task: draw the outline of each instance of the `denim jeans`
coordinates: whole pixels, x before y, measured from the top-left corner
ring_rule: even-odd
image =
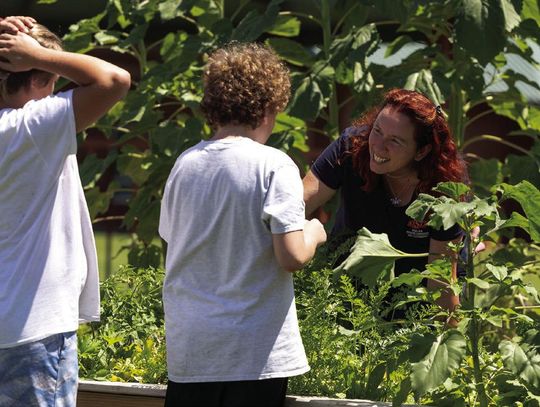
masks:
[[[76,402],[78,378],[77,343],[76,331],[49,336],[41,340],[6,349],[0,349],[0,406],[5,407],[74,407]]]

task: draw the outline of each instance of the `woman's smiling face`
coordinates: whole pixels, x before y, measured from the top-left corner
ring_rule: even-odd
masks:
[[[415,128],[413,122],[404,114],[398,112],[391,107],[387,106],[380,112],[375,121],[369,136],[370,166],[371,171],[377,174],[386,174],[398,176],[407,174],[414,170],[414,162],[423,158],[429,151],[431,146],[426,146],[418,151],[415,136]]]

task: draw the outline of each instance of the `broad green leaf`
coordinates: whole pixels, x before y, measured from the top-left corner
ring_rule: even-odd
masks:
[[[270,35],[271,34],[284,37],[292,37],[299,36],[301,24],[299,19],[292,16],[278,15],[275,22],[273,27],[267,31]]]
[[[444,102],[444,98],[437,84],[434,80],[432,74],[431,70],[422,69],[422,70],[415,72],[408,77],[404,86],[405,89],[414,90],[418,91],[426,95],[434,104],[438,105],[442,105]]]
[[[412,364],[411,382],[413,391],[418,395],[421,396],[441,385],[451,375],[454,370],[458,368],[466,352],[466,341],[464,336],[458,331],[452,329],[439,336],[433,343],[429,352],[421,361]]]
[[[517,155],[507,155],[505,162],[504,173],[508,178],[508,183],[512,184],[516,184],[524,180],[526,180],[532,184],[538,186],[540,185],[540,170],[538,158],[534,158],[529,156]]]
[[[402,379],[397,395],[393,398],[392,403],[392,407],[401,407],[407,400],[408,396],[411,391],[411,381],[409,377],[406,377],[403,381]]]
[[[265,42],[274,49],[280,57],[281,57],[286,61],[294,65],[308,67],[312,66],[314,62],[314,58],[308,50],[301,44],[295,41],[284,38],[269,38]]]
[[[254,41],[273,26],[278,15],[279,9],[279,5],[285,0],[272,0],[267,7],[264,15],[259,14],[257,11],[253,10],[248,13],[240,22],[233,32],[231,40],[246,42]]]
[[[457,201],[463,196],[470,191],[470,187],[462,183],[450,182],[442,182],[437,185],[433,190],[441,193]]]
[[[159,2],[158,9],[160,13],[161,19],[165,21],[173,19],[178,16],[178,10],[181,0],[167,0]]]
[[[57,2],[57,0],[38,0],[37,3],[38,4],[53,4]]]
[[[499,188],[503,193],[502,199],[506,199],[510,198],[516,200],[522,207],[529,222],[529,233],[534,241],[540,242],[540,191],[533,185],[527,181],[523,181],[514,186],[506,184],[501,184]]]
[[[119,40],[118,36],[111,32],[101,31],[94,35],[95,38],[100,45],[109,45],[116,44]]]
[[[385,51],[384,57],[386,58],[396,53],[404,46],[412,42],[412,38],[406,35],[401,35],[403,36],[399,36],[390,43],[387,47]]]
[[[356,276],[367,285],[374,288],[378,280],[391,280],[393,276],[394,261],[399,258],[416,257],[426,257],[427,253],[414,254],[406,253],[392,247],[386,234],[375,234],[363,227],[358,233],[355,243],[351,249],[351,254],[333,271],[338,272],[343,271]]]
[[[414,202],[412,202],[409,206],[406,211],[406,215],[418,221],[423,221],[426,217],[427,213],[430,211],[433,206],[438,200],[434,197],[427,194],[421,193]]]
[[[308,76],[301,82],[299,87],[296,90],[289,105],[288,114],[305,120],[312,120],[316,118],[320,111],[325,105],[324,97],[318,83]]]
[[[501,0],[501,5],[503,10],[505,22],[505,28],[507,32],[511,32],[514,28],[518,26],[521,21],[521,17],[516,11],[511,1],[509,0]]]
[[[521,16],[523,20],[530,19],[534,20],[540,26],[540,3],[536,0],[523,0],[523,6]]]
[[[150,172],[147,165],[149,162],[147,154],[131,153],[122,154],[118,157],[117,164],[118,170],[122,173],[128,176],[132,179],[134,183],[138,185],[142,185],[146,181],[150,174]]]
[[[483,280],[479,278],[474,277],[472,278],[467,278],[466,280],[469,284],[473,284],[478,287],[486,290],[490,288],[490,284],[486,281]]]
[[[79,171],[83,187],[93,187],[100,178],[105,170],[107,170],[111,164],[117,159],[117,154],[114,150],[109,153],[105,159],[100,159],[94,154],[90,154],[86,156],[83,162],[79,167]]]
[[[507,228],[511,228],[518,227],[524,230],[530,234],[529,220],[520,214],[516,212],[512,212],[508,219],[503,219],[497,218],[494,228],[487,233],[490,233]]]
[[[426,357],[430,351],[437,338],[434,334],[430,333],[419,334],[415,333],[411,335],[410,341],[410,345],[409,349],[403,351],[403,355],[402,356],[412,363],[417,363]]]
[[[524,349],[519,344],[508,340],[504,340],[499,344],[499,348],[505,367],[509,369],[518,377],[536,388],[540,387],[540,355],[536,352],[534,348]]]
[[[461,47],[478,60],[482,66],[486,64],[502,51],[507,40],[505,29],[506,23],[503,9],[500,0],[462,0],[455,23],[457,45]]]
[[[418,286],[425,277],[425,276],[418,272],[408,272],[410,273],[405,273],[401,274],[395,278],[392,282],[392,287],[397,287],[402,285],[413,286]]]
[[[492,186],[503,181],[502,170],[502,163],[497,159],[482,159],[473,161],[469,166],[469,171],[472,182],[473,183],[475,192],[478,193],[480,188],[482,193],[491,195],[490,190]]]
[[[436,229],[442,229],[446,230],[456,224],[461,224],[463,217],[471,211],[475,209],[475,204],[470,202],[457,202],[444,196],[439,198],[439,202],[433,206],[433,213],[428,224]]]
[[[497,280],[502,281],[508,276],[508,269],[505,265],[498,266],[491,264],[487,263],[489,264],[486,264],[486,267]]]

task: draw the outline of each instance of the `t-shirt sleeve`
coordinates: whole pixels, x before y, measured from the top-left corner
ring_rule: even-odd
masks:
[[[457,223],[445,231],[442,229],[438,230],[430,227],[430,238],[440,241],[449,241],[459,238],[457,237],[462,237],[464,233]]]
[[[339,138],[331,143],[321,154],[316,160],[311,167],[312,173],[322,182],[329,187],[336,190],[340,188],[342,184],[345,170],[343,164],[344,156],[349,144],[349,139],[351,132],[351,128],[348,128],[341,134]]]
[[[280,234],[299,230],[303,230],[305,221],[305,207],[303,199],[303,187],[298,168],[292,163],[289,165],[283,165],[269,175],[268,188],[263,202],[262,219],[269,229],[272,234]]]
[[[77,150],[76,131],[72,99],[73,90],[64,92],[31,102],[24,109],[24,124],[41,157],[52,172],[57,173],[63,167],[66,157],[71,154],[75,154]]]

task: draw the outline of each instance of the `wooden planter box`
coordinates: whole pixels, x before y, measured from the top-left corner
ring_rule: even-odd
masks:
[[[162,407],[164,403],[166,385],[153,385],[133,383],[99,382],[81,380],[79,384],[77,407]],[[390,407],[391,403],[377,402],[365,400],[336,399],[312,397],[287,396],[286,401],[286,407]]]

